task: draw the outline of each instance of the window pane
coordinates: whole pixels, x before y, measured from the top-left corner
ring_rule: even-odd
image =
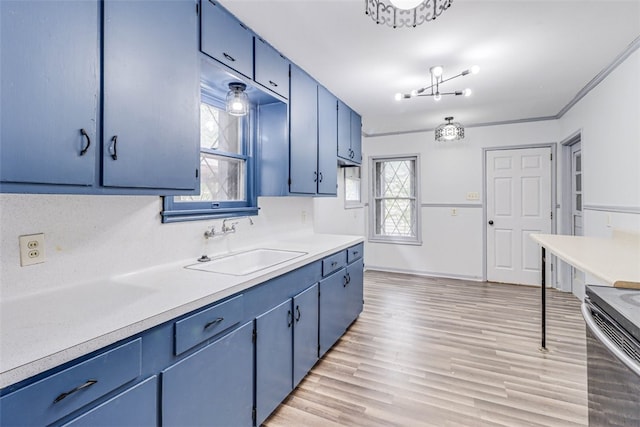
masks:
[[[581,154],[577,154],[575,157],[575,168],[576,172],[581,172]]]
[[[245,161],[241,159],[237,159],[201,153],[201,191],[199,196],[181,196],[175,198],[180,201],[242,201],[246,200],[244,177]]]
[[[382,199],[376,201],[376,234],[384,236],[401,236],[410,237],[415,236],[415,226],[414,222],[415,214],[415,200],[407,199]]]
[[[345,202],[349,203],[353,205],[361,203],[361,187],[360,174],[361,172],[360,167],[350,167],[344,168],[345,186]]]
[[[576,197],[576,211],[582,211],[582,196],[581,194],[577,194]]]
[[[575,179],[575,190],[579,192],[582,191],[581,178],[581,174],[576,174]]]
[[[379,161],[376,165],[376,179],[377,183],[376,194],[379,197],[413,197],[415,194],[414,176],[415,160],[394,160],[392,161]]]
[[[231,153],[242,154],[241,134],[242,118],[237,116],[230,115],[225,111],[205,103],[201,103],[201,147]]]

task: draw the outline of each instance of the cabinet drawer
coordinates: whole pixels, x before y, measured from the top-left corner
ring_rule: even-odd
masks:
[[[289,62],[283,57],[272,47],[257,37],[255,39],[255,81],[276,93],[286,98],[289,96]]]
[[[347,263],[351,263],[356,260],[362,258],[363,254],[363,243],[358,244],[347,249]]]
[[[0,426],[47,425],[67,415],[139,376],[141,372],[141,337],[133,341],[101,354],[5,396],[0,399]]]
[[[242,320],[244,308],[243,301],[243,295],[239,295],[229,300],[199,312],[175,323],[175,354],[178,355],[200,343],[215,336],[236,325]]]
[[[346,251],[341,251],[322,260],[322,276],[325,277],[333,272],[338,270],[346,265],[347,255]]]
[[[201,51],[206,54],[249,78],[253,77],[253,34],[237,20],[217,3],[211,0],[202,0],[201,35]]]

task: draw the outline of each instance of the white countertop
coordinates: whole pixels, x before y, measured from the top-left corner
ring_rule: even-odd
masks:
[[[640,239],[636,233],[614,232],[613,238],[603,238],[580,236],[541,234],[530,234],[531,238],[559,258],[580,270],[588,273],[602,280],[606,283],[613,286],[618,282],[640,282]]]
[[[306,252],[303,256],[245,276],[235,276],[187,269],[183,266],[194,264],[197,257],[96,281],[50,291],[31,296],[0,301],[0,389],[172,319],[300,267],[363,241],[362,237],[341,235],[305,234],[298,237],[269,242],[241,249],[265,248]]]

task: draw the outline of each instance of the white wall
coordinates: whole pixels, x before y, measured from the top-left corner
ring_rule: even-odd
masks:
[[[236,250],[242,246],[279,237],[286,233],[313,232],[313,201],[309,198],[260,198],[258,202],[261,209],[252,226],[245,219],[237,225],[237,233],[208,239],[204,239],[204,231],[213,224],[219,231],[222,220],[201,221],[166,224],[160,223],[161,198],[152,196],[94,196],[1,194],[0,199],[0,277],[2,298],[15,297],[38,291],[43,288],[62,287],[183,259],[194,259],[203,254],[216,254]],[[20,268],[18,236],[45,232],[45,263]]]
[[[337,172],[338,187],[337,192],[337,197],[319,197],[314,199],[314,224],[316,233],[329,233],[364,236],[365,234],[365,209],[364,204],[358,207],[345,208],[344,195],[344,168],[339,168]],[[362,192],[366,191],[363,185]]]
[[[465,139],[459,142],[435,143],[433,132],[428,132],[369,138],[365,138],[364,144],[367,163],[372,156],[414,154],[420,154],[421,196],[422,246],[385,244],[367,242],[365,249],[365,261],[370,268],[407,272],[428,275],[481,280],[483,276],[483,211],[481,203],[484,183],[483,170],[483,148],[552,143],[556,141],[558,129],[555,121],[469,128],[465,128]],[[480,194],[480,201],[467,201],[467,192],[476,192]],[[457,215],[452,215],[454,208]]]
[[[559,140],[563,140],[579,131],[581,135],[583,174],[584,234],[588,236],[601,237],[611,237],[613,229],[620,229],[640,232],[640,76],[640,50],[636,50],[603,81],[591,91],[559,120],[560,129]],[[560,265],[559,277],[566,278],[568,271],[566,265]],[[582,299],[584,295],[584,288],[579,287],[572,292]],[[598,283],[598,279],[587,276],[587,283]],[[565,170],[560,170],[558,176],[565,179]],[[560,232],[568,234],[571,230],[564,230],[561,226]],[[561,194],[561,185],[558,199],[562,201]]]

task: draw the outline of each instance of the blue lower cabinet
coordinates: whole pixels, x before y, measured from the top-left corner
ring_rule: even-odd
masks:
[[[292,334],[294,318],[291,299],[288,299],[281,304],[256,318],[256,425],[259,426],[277,407],[292,390],[292,367],[293,361]]]
[[[293,339],[293,388],[297,386],[318,360],[318,335],[319,305],[319,285],[315,284],[306,290],[297,295],[293,299],[294,326]]]
[[[249,322],[232,332],[162,371],[162,426],[218,426],[229,427],[252,426],[253,392],[253,322]]]
[[[346,269],[343,268],[320,281],[319,312],[319,356],[322,357],[331,346],[343,335],[346,329],[345,320],[345,312],[347,307],[346,290],[347,282]]]
[[[157,394],[158,377],[154,376],[128,389],[89,411],[67,423],[63,424],[64,427],[111,427],[115,426],[122,427],[154,427],[159,425],[158,414],[158,403]]]
[[[4,427],[19,426],[49,425],[103,397],[139,377],[141,370],[141,339],[138,338],[61,371],[0,398],[0,425]]]
[[[345,318],[345,323],[347,328],[353,321],[355,321],[363,309],[363,271],[364,267],[363,260],[360,259],[348,265],[346,269],[347,275],[346,297]]]

